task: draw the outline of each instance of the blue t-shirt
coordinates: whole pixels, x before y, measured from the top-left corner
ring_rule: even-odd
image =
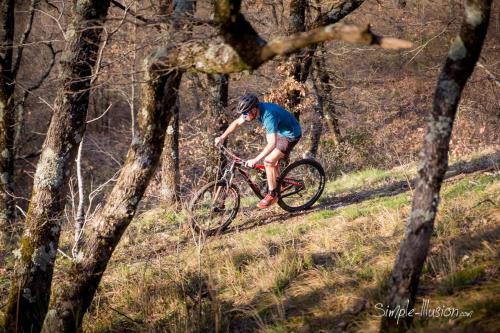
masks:
[[[301,128],[299,123],[293,115],[293,114],[276,104],[272,103],[264,103],[260,102],[259,104],[260,114],[258,119],[265,129],[267,134],[277,133],[277,134],[293,140],[299,138],[302,134]]]

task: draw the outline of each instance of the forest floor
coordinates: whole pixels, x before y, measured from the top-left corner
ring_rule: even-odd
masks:
[[[322,197],[316,206],[305,212],[290,214],[276,206],[264,211],[255,208],[258,198],[243,197],[241,211],[234,222],[224,234],[206,239],[198,239],[185,224],[186,214],[162,207],[149,210],[137,216],[126,231],[107,269],[90,311],[85,317],[84,328],[85,332],[377,332],[390,272],[404,234],[406,218],[410,210],[417,165],[407,164],[389,170],[369,169],[344,175],[327,183]],[[498,269],[500,182],[500,152],[491,150],[460,159],[452,159],[441,193],[441,199],[429,256],[423,269],[416,308],[436,309],[432,316],[415,316],[413,332],[498,332],[500,317],[500,277]],[[60,271],[69,266],[69,260],[59,255],[55,275],[56,282]],[[61,249],[67,252],[70,247],[71,233],[68,229],[62,237]],[[457,309],[458,317],[445,316],[442,311],[448,308]]]

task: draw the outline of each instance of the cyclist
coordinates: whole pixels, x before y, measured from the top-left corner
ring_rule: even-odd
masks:
[[[277,202],[277,188],[278,164],[279,160],[289,155],[292,150],[301,138],[302,131],[299,123],[291,113],[280,106],[276,104],[259,102],[258,97],[252,93],[247,93],[240,98],[237,108],[237,112],[241,115],[232,122],[223,134],[215,139],[215,144],[222,144],[228,136],[247,121],[258,120],[266,130],[266,134],[267,144],[264,148],[255,158],[251,159],[246,162],[247,167],[254,167],[260,160],[264,158],[264,162],[269,191],[265,197],[257,204],[258,208],[266,208]]]

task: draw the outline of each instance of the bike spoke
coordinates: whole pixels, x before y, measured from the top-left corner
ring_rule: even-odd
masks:
[[[192,203],[190,215],[191,223],[197,228],[204,231],[213,231],[218,229],[232,219],[239,205],[239,200],[238,195],[234,189],[226,186],[215,186],[215,185],[206,189],[203,193],[199,194],[195,201]]]
[[[314,164],[316,162],[310,162],[305,161],[297,163],[297,165],[286,171],[286,173],[280,185],[280,198],[282,207],[286,209],[294,210],[308,207],[316,200],[323,190],[324,182],[324,173],[321,167]]]

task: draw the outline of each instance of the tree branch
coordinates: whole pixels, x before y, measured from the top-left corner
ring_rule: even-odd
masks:
[[[326,13],[319,15],[312,26],[317,27],[326,25],[336,23],[352,12],[365,2],[365,0],[347,0],[339,5],[338,4],[334,7],[329,9]]]
[[[32,29],[32,25],[34,17],[36,7],[40,0],[31,0],[29,11],[28,18],[25,29],[22,35],[19,43],[19,47],[17,49],[15,61],[12,72],[13,73],[12,77],[15,79],[17,75],[20,65],[22,58],[22,54],[24,49],[24,45],[30,34]]]
[[[135,12],[121,4],[121,3],[115,0],[111,0],[111,3],[118,8],[128,13],[136,18],[141,21],[147,24],[153,23],[152,21],[142,16],[135,13]]]
[[[261,61],[266,61],[277,55],[283,55],[288,54],[310,45],[329,40],[340,40],[352,43],[366,45],[378,45],[383,48],[392,49],[408,48],[412,46],[410,42],[394,38],[389,38],[376,35],[372,33],[369,26],[361,28],[353,25],[336,24],[326,26],[302,33],[297,34],[287,37],[278,38],[273,40],[263,47],[261,53]]]
[[[379,36],[372,33],[368,26],[362,28],[354,25],[337,24],[324,27],[286,37],[277,38],[259,47],[256,52],[252,50],[253,58],[250,63],[245,61],[250,54],[239,55],[234,48],[218,39],[195,41],[173,46],[166,47],[159,50],[150,59],[151,63],[156,63],[155,69],[159,74],[168,72],[175,68],[210,73],[231,73],[255,69],[267,61],[278,55],[283,55],[294,52],[306,46],[329,40],[342,40],[347,42],[368,45],[378,45],[384,48],[394,49],[411,47],[411,43],[407,41]],[[241,53],[245,51],[240,49]]]

